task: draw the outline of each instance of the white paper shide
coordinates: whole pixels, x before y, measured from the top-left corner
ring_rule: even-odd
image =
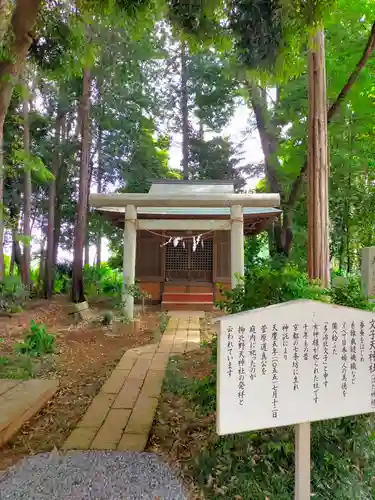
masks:
[[[312,301],[294,301],[287,303],[220,318],[220,329],[218,345],[217,430],[219,434],[235,433],[371,412],[375,411],[375,313]]]

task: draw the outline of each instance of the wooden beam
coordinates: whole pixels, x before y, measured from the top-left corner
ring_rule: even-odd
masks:
[[[110,207],[124,207],[127,205],[133,205],[137,207],[217,207],[229,207],[235,205],[240,205],[244,207],[276,207],[280,206],[280,195],[275,193],[259,194],[212,194],[170,195],[153,195],[146,193],[114,193],[110,194],[90,194],[90,206],[97,208]]]
[[[180,220],[172,219],[139,219],[137,223],[137,228],[140,230],[163,231],[206,231],[229,230],[231,229],[231,224],[230,219],[224,220],[210,220],[184,219]]]

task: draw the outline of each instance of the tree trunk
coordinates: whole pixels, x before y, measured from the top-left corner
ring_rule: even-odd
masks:
[[[61,230],[61,213],[60,202],[57,197],[57,202],[55,206],[55,218],[54,231],[53,252],[53,269],[55,269],[56,268],[58,252]]]
[[[82,116],[81,145],[80,177],[79,184],[79,196],[77,210],[76,224],[74,230],[74,253],[72,283],[72,302],[85,302],[83,276],[83,251],[85,239],[87,220],[87,212],[89,181],[90,140],[89,133],[90,89],[91,81],[89,68],[85,66],[83,74],[83,91],[81,103]]]
[[[25,238],[24,245],[24,253],[23,257],[24,263],[24,284],[29,290],[31,285],[30,275],[31,259],[31,205],[32,187],[31,170],[26,167],[24,174],[24,211],[23,230]],[[27,155],[30,155],[30,141],[29,106],[28,96],[25,96],[23,100],[23,113],[24,135],[24,148]],[[27,85],[27,80],[25,79],[25,85]]]
[[[98,130],[97,149],[98,153],[98,157],[97,162],[98,160],[97,171],[97,192],[101,194],[102,188],[102,154],[101,150],[102,146],[102,128],[99,123]],[[99,268],[101,264],[101,253],[102,233],[102,229],[99,223],[98,231],[96,239],[96,264]]]
[[[3,154],[3,133],[5,118],[10,102],[15,80],[16,82],[23,66],[32,41],[31,34],[35,25],[42,0],[17,0],[14,7],[10,25],[8,29],[9,39],[9,57],[0,62],[0,281],[4,275],[4,264],[3,241],[4,236],[3,189],[4,173]]]
[[[182,157],[183,177],[185,180],[189,179],[189,125],[188,102],[188,79],[187,56],[187,49],[186,42],[182,41],[181,44],[181,107],[182,129]]]
[[[25,272],[24,265],[24,261],[18,239],[19,232],[17,227],[12,227],[12,257],[14,261],[12,265],[16,264],[22,281],[24,282]],[[18,219],[19,214],[12,213],[13,220]]]
[[[324,39],[324,32],[322,27],[311,37],[308,55],[308,97],[309,101],[308,124],[308,233],[307,266],[310,279],[319,279],[323,287],[329,286],[330,280],[328,192],[328,178],[329,174],[327,128],[327,116],[326,81]]]
[[[50,181],[48,199],[48,212],[47,235],[47,243],[44,279],[44,297],[51,300],[53,293],[54,269],[55,243],[55,225],[56,203],[56,179],[57,179],[60,162],[60,146],[61,130],[64,118],[64,114],[58,108],[55,127],[55,139],[54,154],[52,160],[51,171],[54,178]]]

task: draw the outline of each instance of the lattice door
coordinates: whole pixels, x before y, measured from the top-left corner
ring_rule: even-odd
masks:
[[[200,242],[194,253],[192,246],[192,241],[190,246],[191,250],[190,270],[189,279],[191,281],[197,281],[212,282],[213,266],[213,243],[212,239],[208,239],[203,241],[203,247]]]
[[[166,246],[166,279],[169,281],[185,281],[212,282],[213,256],[213,244],[212,240],[205,240],[203,246],[200,244],[193,253],[193,241],[190,239],[184,241],[185,245],[184,247],[181,242],[175,248],[171,242]]]

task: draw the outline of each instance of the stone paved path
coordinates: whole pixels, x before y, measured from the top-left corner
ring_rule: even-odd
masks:
[[[179,312],[175,311],[170,313],[170,320],[167,328],[158,344],[152,344],[128,350],[123,356],[117,366],[92,402],[86,413],[68,438],[63,447],[64,449],[138,451],[143,451],[146,445],[154,417],[169,356],[196,349],[200,343],[200,325],[199,318],[203,317],[204,313],[196,312]]]

